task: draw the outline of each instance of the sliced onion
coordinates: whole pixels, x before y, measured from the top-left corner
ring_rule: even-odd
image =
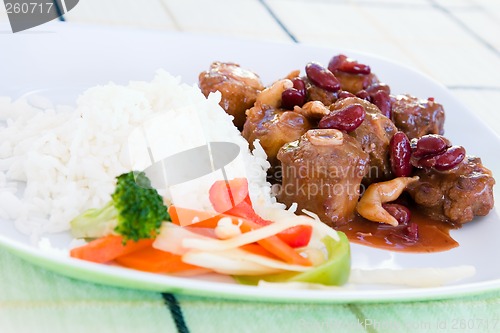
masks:
[[[282,270],[267,267],[259,264],[245,261],[237,258],[229,258],[221,252],[210,252],[190,251],[183,255],[182,260],[186,263],[210,269],[220,274],[235,275],[255,275],[270,274],[279,272]]]
[[[271,236],[273,236],[280,232],[292,227],[299,225],[311,225],[311,221],[304,221],[280,222],[276,222],[255,230],[243,234],[239,236],[224,240],[208,239],[184,239],[181,245],[185,248],[208,251],[223,251],[239,247],[248,244],[253,243]]]
[[[194,239],[210,239],[210,238],[190,231],[184,228],[179,226],[172,223],[164,223],[161,228],[159,234],[154,241],[152,246],[157,249],[168,252],[178,255],[182,255],[190,250],[183,246],[183,239],[189,238]]]
[[[316,222],[316,226],[327,235],[337,241],[340,241],[340,238],[336,230],[335,230],[327,225],[321,221],[318,215],[310,211],[303,209],[302,212],[307,215],[311,218]]]
[[[444,285],[474,276],[476,272],[475,266],[464,265],[444,268],[429,267],[423,268],[389,269],[373,269],[369,270],[363,269],[352,269],[348,282],[355,284],[378,284],[401,285],[416,287],[435,287]]]
[[[321,238],[327,235],[337,241],[340,241],[338,234],[334,229],[322,222],[318,215],[314,213],[304,209],[301,211],[306,215],[296,215],[294,212],[276,207],[269,207],[259,208],[258,214],[261,214],[263,218],[277,222],[285,222],[290,223],[295,222],[302,221],[313,226],[315,231],[322,233],[319,238]]]
[[[306,271],[312,267],[297,265],[291,265],[275,259],[268,258],[236,248],[226,251],[190,251],[183,255],[183,261],[190,264],[211,269],[220,273],[234,275],[258,275],[275,273],[287,271],[300,272]]]

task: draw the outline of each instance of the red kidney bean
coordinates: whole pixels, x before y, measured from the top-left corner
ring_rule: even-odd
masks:
[[[361,64],[356,61],[351,61],[347,60],[343,62],[338,70],[346,73],[355,74],[367,75],[371,73],[371,68],[367,65]]]
[[[412,222],[407,225],[405,225],[397,227],[393,227],[393,231],[388,235],[389,239],[393,238],[400,242],[401,240],[409,244],[413,244],[417,242],[419,238],[418,225],[418,224]]]
[[[281,107],[285,109],[292,110],[293,110],[294,106],[301,106],[305,103],[306,99],[306,95],[302,92],[294,88],[290,88],[283,91],[282,96],[282,100]]]
[[[400,204],[392,203],[383,203],[382,206],[386,211],[398,221],[399,225],[407,225],[409,222],[411,217],[411,213],[409,209],[406,207]]]
[[[365,89],[367,93],[371,96],[372,96],[378,91],[385,91],[389,96],[390,94],[390,88],[387,84],[381,83],[375,83],[373,84],[372,84]]]
[[[291,80],[293,84],[293,88],[294,88],[300,92],[302,92],[306,97],[307,93],[306,86],[304,81],[300,78],[296,77]]]
[[[371,98],[371,102],[377,106],[380,110],[383,115],[390,119],[391,118],[392,108],[392,103],[390,97],[390,96],[387,92],[383,90],[379,90],[373,94]]]
[[[437,155],[443,153],[446,149],[448,147],[449,143],[445,138],[439,135],[433,134],[429,134],[423,136],[416,141],[416,146],[413,155],[418,158],[426,156]]]
[[[338,94],[338,99],[341,100],[339,99],[344,99],[350,97],[356,97],[355,95],[347,91],[340,91]]]
[[[406,236],[408,240],[414,242],[418,241],[419,236],[418,229],[418,224],[414,223],[410,223],[407,227],[405,231]]]
[[[428,156],[418,159],[417,157],[414,161],[413,165],[420,168],[431,168],[435,166],[436,162],[436,155],[432,155],[434,156]]]
[[[465,149],[461,146],[453,146],[448,148],[445,152],[437,156],[436,156],[434,168],[437,170],[442,171],[450,170],[459,164],[465,157],[466,153]]]
[[[333,73],[319,64],[317,63],[311,62],[306,65],[305,71],[306,69],[306,74],[309,80],[315,85],[321,88],[331,92],[337,92],[340,88],[340,82]]]
[[[331,112],[327,115],[323,117],[320,121],[318,125],[319,128],[325,128],[336,129],[344,131],[349,132],[353,131],[360,126],[363,121],[365,117],[365,111],[363,107],[359,104],[351,104],[341,109]]]
[[[333,72],[337,70],[341,67],[342,63],[344,63],[347,58],[348,57],[342,54],[340,54],[331,58],[330,62],[329,60],[328,69],[332,72]]]
[[[349,58],[342,54],[338,55],[333,57],[332,58],[329,63],[328,68],[332,72],[337,70],[343,72],[352,74],[356,74],[367,75],[371,73],[371,70],[369,66],[361,64],[354,60]]]
[[[410,142],[408,138],[405,133],[400,131],[395,133],[391,139],[389,147],[391,167],[394,174],[398,177],[406,177],[410,175],[412,171],[411,158],[411,149]]]
[[[356,97],[369,101],[371,100],[371,99],[368,93],[364,90],[361,90],[356,93]]]

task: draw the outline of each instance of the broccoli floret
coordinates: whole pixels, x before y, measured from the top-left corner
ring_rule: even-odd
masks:
[[[74,237],[81,238],[96,238],[111,234],[118,234],[123,236],[124,241],[130,239],[136,241],[140,239],[153,238],[159,231],[162,221],[170,221],[170,217],[161,197],[155,189],[151,187],[151,182],[143,172],[130,171],[117,177],[117,182],[115,190],[110,201],[103,208],[92,208],[82,213],[71,221],[71,230]]]

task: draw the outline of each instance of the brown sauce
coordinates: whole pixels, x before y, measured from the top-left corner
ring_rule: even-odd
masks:
[[[347,225],[335,228],[345,233],[351,242],[373,247],[396,251],[405,252],[424,253],[445,251],[453,248],[459,245],[449,234],[450,230],[460,228],[460,225],[456,225],[431,219],[425,216],[417,210],[412,209],[411,222],[418,224],[418,239],[415,241],[411,241],[404,237],[404,229],[399,227],[394,227],[384,224],[369,221],[359,216]]]

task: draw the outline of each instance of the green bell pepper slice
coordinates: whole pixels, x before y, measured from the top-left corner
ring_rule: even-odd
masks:
[[[321,240],[325,246],[328,254],[327,261],[307,271],[298,273],[296,272],[289,272],[257,276],[234,276],[235,280],[241,284],[252,285],[257,285],[260,280],[271,282],[301,282],[314,283],[332,286],[339,286],[345,284],[349,277],[351,265],[350,250],[349,242],[346,236],[343,232],[338,232],[340,240],[338,242],[329,236],[326,236]]]

